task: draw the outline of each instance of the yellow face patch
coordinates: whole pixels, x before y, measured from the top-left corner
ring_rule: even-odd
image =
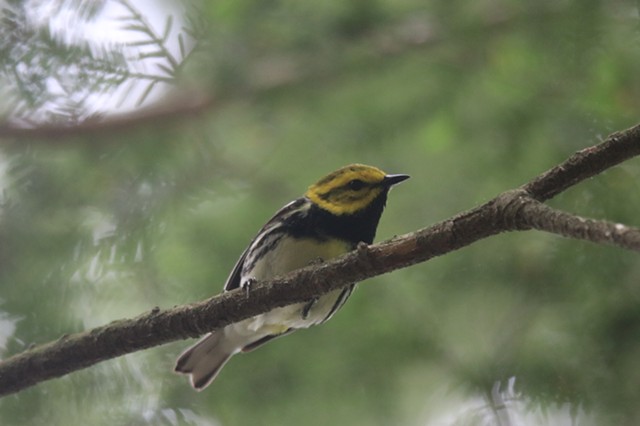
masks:
[[[352,214],[368,206],[385,188],[381,185],[386,175],[383,171],[375,167],[359,164],[354,164],[344,167],[328,175],[310,187],[304,195],[320,207],[336,215]]]

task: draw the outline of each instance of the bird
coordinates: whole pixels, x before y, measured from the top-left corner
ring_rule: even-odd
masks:
[[[264,225],[239,258],[226,281],[223,290],[249,289],[253,282],[273,278],[319,261],[325,261],[339,256],[357,248],[361,242],[372,244],[391,187],[409,178],[407,174],[387,174],[376,167],[360,164],[351,164],[332,172],[310,186],[303,196],[292,201],[283,207]],[[205,389],[217,376],[223,366],[235,354],[249,352],[278,337],[325,322],[342,306],[351,294],[355,285],[351,285],[305,302],[278,308],[210,332],[195,344],[184,351],[177,359],[174,371],[189,376],[192,387],[197,390]]]

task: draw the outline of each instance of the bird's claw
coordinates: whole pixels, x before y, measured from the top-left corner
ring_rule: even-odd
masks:
[[[245,291],[245,295],[248,299],[251,288],[257,281],[254,277],[250,277],[244,281],[241,286],[241,288]]]
[[[319,257],[317,257],[313,259],[308,263],[309,266],[318,265],[319,265],[325,262],[323,258]]]

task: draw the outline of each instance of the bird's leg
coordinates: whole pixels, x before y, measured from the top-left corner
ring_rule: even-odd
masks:
[[[307,319],[311,309],[317,303],[318,299],[319,298],[313,298],[313,299],[307,302],[304,306],[302,310],[302,319]],[[320,258],[322,257],[318,257],[311,260],[308,265],[310,266],[314,265],[318,265],[324,263],[324,259]]]
[[[311,309],[317,303],[318,299],[319,298],[313,298],[313,299],[306,303],[303,308],[302,311],[302,319],[307,319]]]

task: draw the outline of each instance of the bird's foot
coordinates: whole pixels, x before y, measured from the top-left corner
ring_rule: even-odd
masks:
[[[245,290],[245,295],[248,299],[251,288],[257,281],[254,277],[250,277],[244,281],[241,285],[241,289]]]

